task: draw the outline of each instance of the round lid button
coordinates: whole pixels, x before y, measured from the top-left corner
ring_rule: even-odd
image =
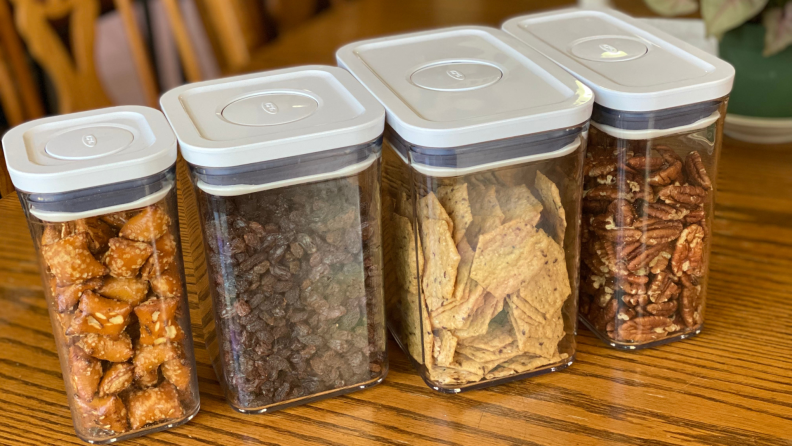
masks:
[[[493,65],[477,62],[448,62],[428,66],[418,69],[410,76],[410,80],[418,87],[438,91],[465,91],[483,88],[496,83],[503,77],[502,71]]]
[[[642,57],[648,52],[648,47],[640,40],[628,37],[618,36],[599,36],[579,40],[571,44],[570,49],[570,53],[576,57],[587,60],[602,62],[618,62],[632,60]]]
[[[44,150],[51,156],[59,159],[70,160],[83,160],[97,158],[109,155],[122,150],[130,145],[134,139],[133,133],[123,128],[112,126],[94,126],[68,131],[58,135],[47,142]]]
[[[246,97],[235,101],[227,105],[221,112],[224,119],[233,124],[249,126],[268,126],[279,125],[294,122],[306,118],[311,115],[318,109],[319,105],[315,99],[309,96],[297,93],[266,93]]]

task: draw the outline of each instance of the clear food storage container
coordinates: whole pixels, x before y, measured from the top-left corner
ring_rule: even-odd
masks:
[[[367,388],[381,382],[387,374],[386,335],[381,274],[380,193],[379,189],[381,141],[385,111],[350,74],[336,67],[307,66],[186,85],[167,92],[160,101],[179,139],[183,156],[190,165],[200,210],[210,282],[211,313],[204,321],[210,355],[229,404],[243,413],[263,413]]]
[[[343,47],[336,55],[340,64],[349,70],[386,106],[388,123],[383,158],[383,234],[387,314],[390,330],[431,389],[453,393],[562,369],[571,364],[575,354],[576,307],[582,167],[593,97],[591,91],[548,60],[500,30],[482,27],[462,27],[363,41]]]
[[[2,140],[8,169],[25,212],[39,260],[42,279],[76,434],[84,441],[97,444],[109,443],[171,428],[191,420],[199,410],[199,395],[179,237],[175,175],[176,139],[161,111],[132,105],[40,119],[12,128]]]
[[[582,248],[580,308],[581,320],[609,346],[625,349],[637,349],[683,339],[699,333],[703,327],[714,198],[725,111],[734,76],[734,69],[727,63],[646,24],[611,10],[580,10],[574,9],[515,18],[504,23],[504,29],[555,61],[593,90],[596,96],[584,173]]]

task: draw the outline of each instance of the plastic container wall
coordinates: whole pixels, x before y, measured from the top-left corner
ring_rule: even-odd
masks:
[[[639,113],[619,112],[595,106],[584,172],[580,313],[582,321],[604,341],[616,348],[637,349],[683,339],[701,332],[704,321],[717,166],[722,140],[722,131],[727,98],[679,108]]]
[[[317,160],[287,164],[327,170],[333,160],[352,157],[364,160],[344,169],[345,173],[327,172],[318,180],[295,181],[287,185],[265,184],[256,192],[226,196],[209,193],[205,181],[214,178],[211,171],[192,167],[204,233],[213,307],[214,327],[207,327],[207,340],[218,345],[212,359],[228,401],[235,410],[248,413],[264,413],[366,388],[381,382],[388,372],[383,301],[379,182],[381,139],[355,148],[338,149],[343,153],[326,152]],[[244,166],[247,183],[280,177],[278,163],[262,163],[257,166]],[[296,175],[293,166],[287,176]]]
[[[45,292],[76,433],[84,441],[97,444],[110,443],[166,429],[187,422],[199,411],[199,396],[179,236],[174,167],[159,175],[138,181],[132,187],[114,187],[115,210],[80,218],[70,218],[64,210],[77,208],[88,202],[105,200],[109,197],[103,188],[60,194],[34,194],[19,192],[40,262]],[[145,202],[138,207],[118,204],[118,197],[142,195]],[[57,221],[48,221],[46,215],[58,215]]]
[[[577,302],[580,203],[586,126],[456,148],[452,157],[432,156],[434,149],[410,145],[392,131],[387,131],[383,153],[383,241],[388,327],[430,388],[450,394],[567,368],[574,360]],[[556,152],[547,157],[547,145],[554,146]],[[483,156],[492,162],[480,164]]]

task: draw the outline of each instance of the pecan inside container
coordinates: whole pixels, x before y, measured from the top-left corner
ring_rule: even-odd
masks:
[[[581,309],[584,317],[595,330],[614,341],[627,344],[645,344],[698,330],[703,322],[704,293],[702,284],[706,272],[707,248],[709,236],[708,219],[711,207],[712,182],[700,152],[689,149],[675,149],[651,142],[618,140],[592,128],[592,141],[584,169],[586,176],[583,207],[581,290]]]

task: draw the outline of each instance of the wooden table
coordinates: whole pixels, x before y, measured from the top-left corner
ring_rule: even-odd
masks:
[[[182,233],[201,390],[202,410],[194,420],[182,427],[127,442],[131,444],[232,445],[317,443],[335,445],[393,444],[465,444],[488,445],[524,444],[747,445],[792,445],[792,224],[792,146],[754,146],[727,140],[721,157],[706,328],[699,338],[634,353],[610,350],[581,326],[577,362],[564,372],[454,396],[439,394],[427,388],[392,341],[390,345],[391,372],[385,382],[374,389],[266,415],[240,415],[225,404],[203,343],[198,301],[207,298],[206,274],[192,191],[187,185],[184,165],[179,165]],[[14,196],[0,201],[0,445],[82,444],[74,435],[34,252],[22,211]],[[528,0],[399,0],[363,0],[326,15],[272,47],[273,64],[332,63],[334,47],[360,36],[462,22],[495,23],[528,7]],[[307,45],[287,55],[289,43]],[[335,26],[338,34],[324,34]]]

